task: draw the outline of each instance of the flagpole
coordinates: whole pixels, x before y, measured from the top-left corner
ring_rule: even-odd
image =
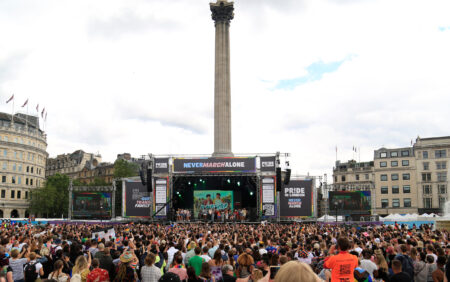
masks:
[[[28,128],[28,107],[29,109],[28,102],[28,98],[27,101],[27,108],[26,123],[26,128]]]
[[[13,96],[12,103],[12,113],[11,118],[12,120],[11,125],[14,125],[14,118],[13,120],[14,112],[14,98]],[[14,97],[14,94],[13,95]]]

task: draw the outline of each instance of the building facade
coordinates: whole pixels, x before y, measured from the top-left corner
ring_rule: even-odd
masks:
[[[448,166],[450,159],[450,136],[445,137],[423,138],[418,137],[413,147],[416,154],[415,155],[417,169],[416,178],[418,194],[418,204],[419,212],[424,213],[436,213],[441,212],[446,202],[449,198],[448,193],[448,184],[449,174]]]
[[[69,154],[63,154],[59,155],[55,158],[49,158],[47,159],[45,175],[46,177],[54,175],[58,173],[67,175],[71,178],[74,179],[79,177],[79,174],[87,165],[89,169],[91,166],[96,167],[102,162],[102,158],[100,154],[87,153],[82,150],[78,150],[74,152]]]
[[[395,213],[403,214],[410,213],[418,213],[418,198],[416,180],[416,165],[413,147],[406,147],[404,148],[396,148],[390,149],[382,148],[375,150],[374,155],[375,188],[376,196],[376,210],[379,215],[385,215]]]
[[[101,163],[94,167],[88,166],[86,166],[79,172],[77,177],[76,177],[79,181],[84,183],[88,185],[97,182],[95,181],[100,181],[108,184],[112,184],[114,177],[114,164],[110,163]]]
[[[341,163],[340,161],[336,161],[336,165],[333,169],[333,188],[337,191],[371,191],[374,187],[374,162],[356,162],[355,160],[351,160],[345,163]]]
[[[0,218],[11,218],[28,217],[29,198],[31,194],[31,189],[41,187],[44,183],[46,162],[48,155],[46,151],[47,148],[46,135],[43,131],[39,129],[39,118],[34,116],[19,114],[15,114],[12,120],[11,115],[4,113],[0,113],[0,159],[1,171],[0,194]]]

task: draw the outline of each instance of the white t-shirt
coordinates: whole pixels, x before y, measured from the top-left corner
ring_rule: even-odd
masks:
[[[369,273],[372,278],[373,276],[374,271],[378,269],[377,265],[373,262],[372,261],[367,259],[363,259],[360,264],[361,268],[365,270]]]
[[[201,258],[205,259],[205,262],[208,262],[212,259],[207,255],[201,255]]]

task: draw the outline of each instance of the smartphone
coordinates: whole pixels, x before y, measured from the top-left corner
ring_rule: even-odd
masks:
[[[277,273],[280,268],[280,266],[270,266],[270,279],[275,279],[275,277]]]

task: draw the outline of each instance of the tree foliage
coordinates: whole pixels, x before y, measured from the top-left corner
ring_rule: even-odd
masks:
[[[57,174],[48,177],[44,185],[46,186],[32,190],[30,200],[30,209],[33,214],[47,217],[48,218],[54,218],[63,216],[67,217],[68,213],[69,203],[69,193],[68,189],[70,181],[68,175]]]
[[[114,178],[119,179],[119,178],[137,176],[139,172],[139,168],[138,164],[129,162],[125,160],[121,159],[118,159],[114,164]]]

